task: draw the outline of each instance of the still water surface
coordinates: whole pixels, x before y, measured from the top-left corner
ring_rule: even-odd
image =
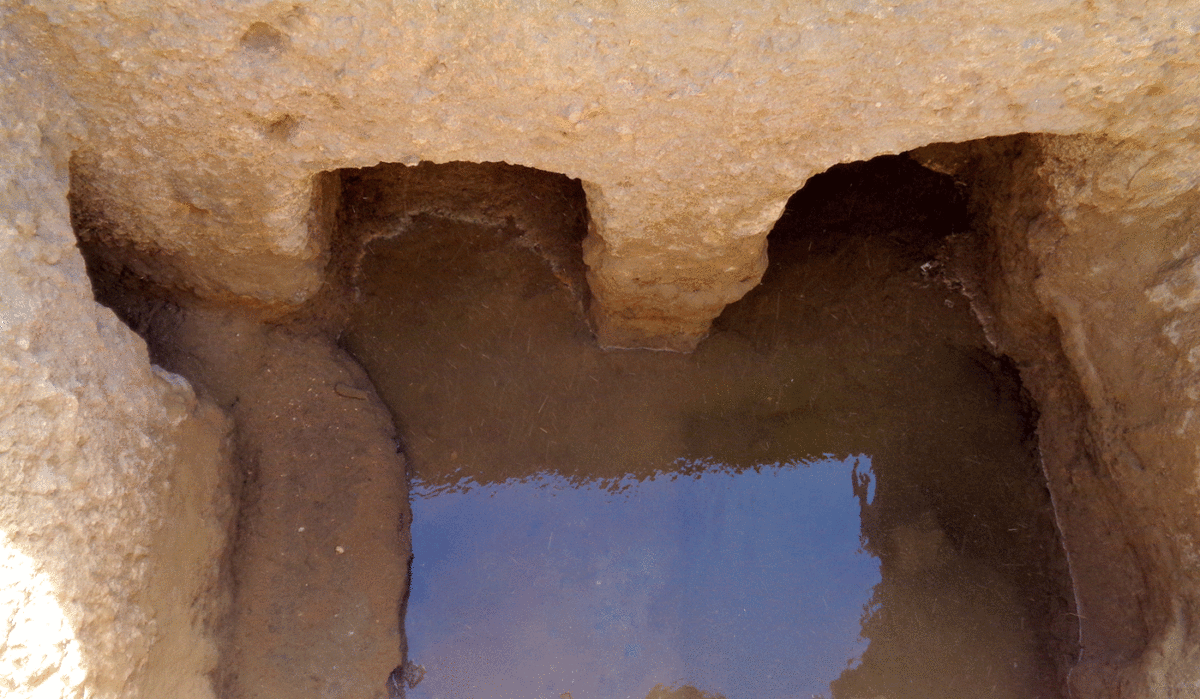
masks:
[[[771,238],[771,265],[761,285],[723,314],[693,355],[599,350],[588,332],[577,298],[519,230],[430,218],[409,221],[372,245],[359,278],[361,301],[345,343],[366,367],[401,427],[413,488],[413,578],[406,623],[410,658],[428,671],[409,699],[804,698],[1061,697],[1058,667],[1074,653],[1070,585],[1036,454],[1032,413],[1013,371],[991,355],[965,300],[930,273],[936,241],[954,225],[948,191],[894,158],[888,166],[819,177],[797,196]],[[389,197],[388,182],[367,182],[358,200]]]
[[[417,488],[414,496],[414,580],[409,606],[410,655],[425,662],[428,674],[412,697],[502,697],[506,696],[643,697],[656,685],[683,681],[733,698],[817,696],[862,654],[861,619],[880,576],[878,560],[860,548],[859,501],[853,491],[853,473],[869,469],[864,460],[826,461],[735,471],[715,465],[686,475],[579,484],[548,473],[500,484],[453,489]]]

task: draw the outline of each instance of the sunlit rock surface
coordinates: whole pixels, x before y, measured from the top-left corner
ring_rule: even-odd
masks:
[[[0,118],[4,166],[0,170],[0,480],[0,693],[7,697],[213,697],[206,673],[215,667],[217,653],[211,626],[227,600],[218,575],[232,513],[226,479],[229,469],[223,441],[229,427],[222,413],[197,399],[185,381],[149,365],[145,344],[107,309],[96,304],[71,229],[67,208],[67,154],[77,143],[77,107],[15,36],[7,16],[0,31],[5,103]]]
[[[1200,523],[1187,500],[1196,489],[1194,278],[1198,21],[1190,3],[947,3],[917,6],[845,1],[819,4],[773,3],[464,3],[9,3],[0,11],[2,178],[0,193],[0,467],[4,476],[0,522],[9,543],[56,589],[2,596],[10,608],[61,606],[56,657],[4,690],[11,696],[208,696],[214,636],[205,626],[222,600],[217,566],[226,542],[224,420],[175,378],[152,370],[142,342],[95,303],[71,235],[67,198],[69,168],[77,234],[118,251],[134,273],[211,298],[280,313],[321,289],[331,227],[340,189],[321,171],[391,162],[503,161],[578,177],[587,195],[590,231],[584,246],[594,328],[602,345],[692,349],[723,307],[754,286],[765,267],[765,236],[790,194],[830,165],[923,146],[1024,132],[1089,136],[1081,139],[1040,138],[1034,151],[1005,154],[982,176],[958,173],[973,190],[988,237],[978,298],[999,349],[1017,359],[1043,413],[1044,458],[1072,559],[1082,571],[1116,550],[1114,586],[1078,584],[1086,651],[1075,684],[1085,696],[1187,695],[1199,679],[1191,628],[1200,594],[1193,574]],[[190,525],[163,529],[165,513]]]
[[[88,131],[76,153],[97,235],[111,235],[157,253],[170,280],[204,292],[284,304],[302,301],[320,285],[325,241],[308,223],[316,172],[388,162],[503,161],[566,174],[584,182],[593,228],[586,255],[602,344],[691,348],[723,306],[755,285],[764,268],[764,238],[786,201],[808,177],[834,164],[926,145],[1022,132],[1103,133],[1157,149],[1177,147],[1195,125],[1196,18],[1186,4],[988,4],[952,2],[917,7],[874,2],[628,3],[600,0],[575,3],[445,3],[426,0],[397,6],[369,3],[191,5],[136,2],[85,7],[43,2],[21,13],[20,26],[75,99]]]

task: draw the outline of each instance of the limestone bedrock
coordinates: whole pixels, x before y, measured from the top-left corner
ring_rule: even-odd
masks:
[[[160,254],[173,281],[212,295],[232,295],[274,305],[301,302],[319,287],[326,251],[322,232],[309,226],[313,176],[320,171],[390,162],[502,161],[563,173],[584,181],[593,222],[587,253],[596,324],[602,344],[688,349],[723,306],[753,286],[764,268],[765,236],[787,199],[809,176],[836,164],[932,143],[1022,132],[1100,132],[1157,146],[1194,129],[1198,21],[1189,3],[981,3],[964,1],[917,5],[849,0],[828,3],[752,2],[419,2],[338,2],[161,3],[77,4],[34,2],[20,17],[77,104],[88,131],[78,156],[82,174],[115,235]]]
[[[228,475],[227,419],[214,406],[198,400],[185,381],[151,366],[144,342],[105,308],[96,303],[71,228],[67,207],[67,158],[80,132],[77,107],[13,32],[13,26],[0,11],[0,87],[5,97],[0,117],[0,484],[0,695],[14,699],[64,697],[214,697],[207,675],[218,660],[212,629],[227,600],[220,583],[221,561],[232,520],[232,503],[222,479]]]
[[[95,302],[72,236],[66,188],[78,206],[78,234],[128,251],[134,272],[204,296],[282,311],[311,297],[322,284],[337,193],[320,172],[390,163],[505,161],[580,178],[592,220],[584,254],[600,343],[689,350],[724,306],[755,285],[764,267],[766,234],[788,197],[812,175],[838,163],[945,142],[1029,132],[1104,137],[1073,155],[1075,140],[1049,141],[1015,160],[1036,189],[988,199],[986,179],[973,187],[980,211],[990,212],[988,277],[976,301],[1000,349],[1016,358],[1042,412],[1043,454],[1077,582],[1086,654],[1072,682],[1079,696],[1198,696],[1197,519],[1186,498],[1197,493],[1195,251],[1200,25],[1194,2],[1029,2],[725,1],[369,2],[63,2],[0,3],[0,333],[0,620],[0,693],[17,697],[211,697],[216,654],[212,627],[227,593],[218,573],[229,530],[227,421],[179,378],[151,368],[144,343]],[[1114,585],[1095,583],[1110,568]]]
[[[1025,385],[1039,406],[1039,449],[1071,569],[1079,618],[1081,657],[1069,675],[1072,697],[1194,697],[1200,689],[1200,650],[1191,625],[1200,612],[1200,587],[1194,577],[1200,531],[1196,506],[1200,427],[1196,422],[1199,349],[1194,310],[1198,288],[1196,226],[1200,218],[1200,198],[1191,184],[1200,174],[1200,148],[1175,148],[1170,157],[1100,137],[1020,136],[921,148],[913,154],[929,167],[960,176],[971,192],[979,229],[951,259],[994,346],[1017,362]]]

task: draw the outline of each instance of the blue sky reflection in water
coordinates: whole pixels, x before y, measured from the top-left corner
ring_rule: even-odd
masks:
[[[828,695],[828,685],[865,650],[860,621],[880,574],[877,559],[860,549],[860,503],[853,491],[853,473],[869,474],[868,458],[732,470],[713,465],[686,475],[668,473],[643,481],[573,483],[550,473],[496,485],[463,484],[435,491],[414,483],[412,533],[415,559],[407,620],[410,658],[428,668],[424,681],[408,695],[419,699],[557,697],[569,691],[574,699],[643,698],[654,685],[684,682],[731,699]]]

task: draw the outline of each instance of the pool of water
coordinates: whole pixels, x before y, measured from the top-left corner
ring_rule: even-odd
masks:
[[[414,582],[409,603],[410,654],[426,660],[427,678],[412,696],[464,696],[643,697],[656,685],[687,681],[734,698],[810,696],[823,692],[864,650],[860,622],[879,577],[879,561],[861,548],[855,475],[869,480],[868,463],[855,459],[777,465],[740,471],[713,465],[641,480],[572,482],[552,473],[496,484],[437,489],[418,487],[414,495]]]
[[[536,697],[587,699],[690,697],[1061,697],[1060,665],[1075,652],[1070,586],[1036,452],[1032,411],[1011,368],[992,355],[964,299],[936,278],[935,244],[966,216],[954,213],[953,189],[891,159],[886,166],[828,174],[798,195],[771,238],[771,266],[760,286],[726,311],[694,354],[599,350],[587,330],[578,301],[518,230],[425,217],[372,244],[358,279],[361,301],[344,342],[368,370],[401,428],[413,489],[413,577],[406,624],[411,659],[427,671],[409,699]]]

